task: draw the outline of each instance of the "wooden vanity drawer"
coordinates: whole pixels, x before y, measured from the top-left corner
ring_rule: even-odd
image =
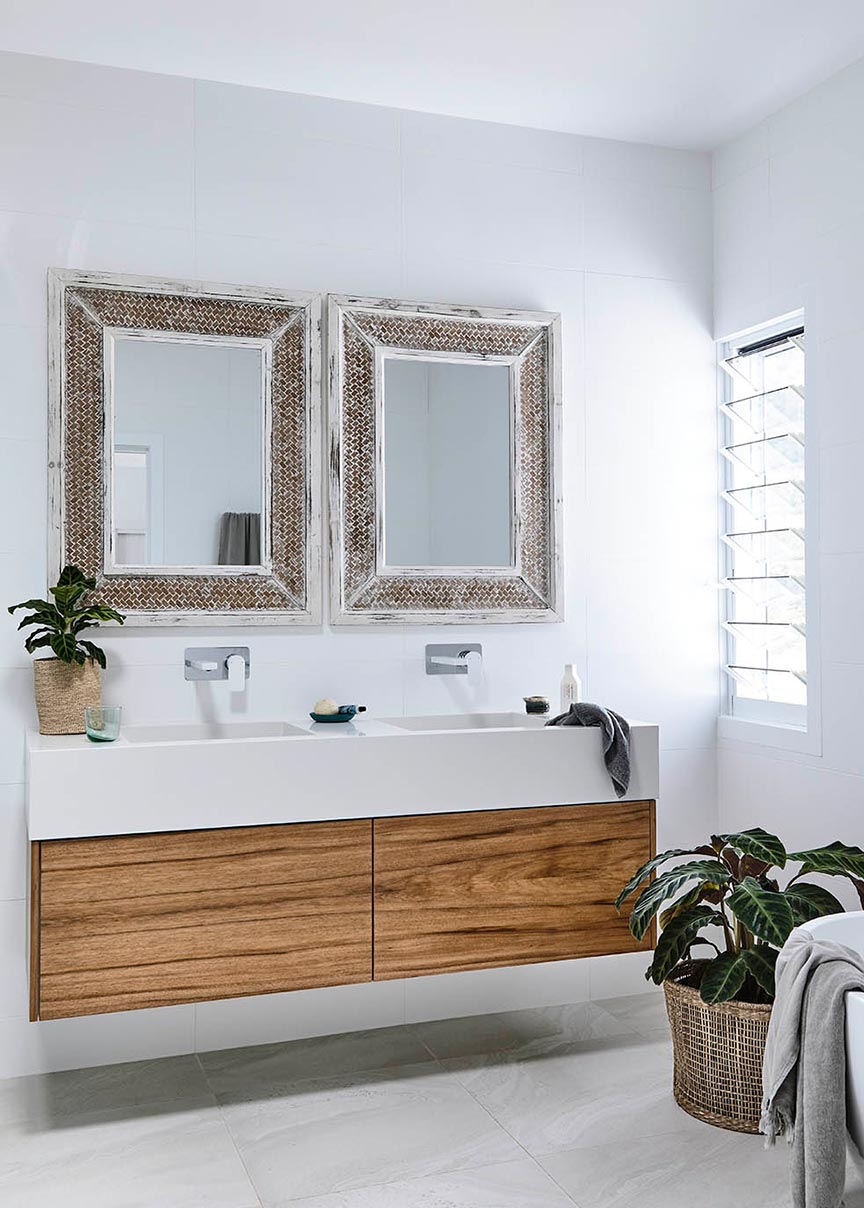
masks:
[[[375,819],[374,824],[374,975],[377,980],[650,949],[655,939],[652,930],[639,945],[630,937],[626,917],[619,917],[612,902],[639,864],[650,858],[654,849],[654,802],[647,801]]]
[[[371,821],[361,820],[52,841],[33,844],[32,880],[31,1017],[46,1019],[365,981],[372,979],[371,889]]]

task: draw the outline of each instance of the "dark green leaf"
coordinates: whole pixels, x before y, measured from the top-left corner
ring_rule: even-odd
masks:
[[[647,879],[654,870],[668,860],[680,856],[698,854],[691,849],[670,849],[656,856],[640,867],[618,896],[615,902],[616,909],[620,912],[621,907],[626,899]]]
[[[844,912],[844,906],[832,893],[820,886],[805,882],[794,882],[785,892],[785,896],[791,903],[796,916],[796,925],[827,915]]]
[[[76,565],[68,565],[63,568],[58,579],[57,587],[64,587],[76,585],[81,585],[87,590],[91,590],[95,588],[97,580],[88,578]]]
[[[700,985],[700,994],[703,1001],[707,1003],[725,1002],[736,997],[744,982],[749,971],[746,953],[734,952],[724,952],[706,966]]]
[[[852,875],[864,879],[864,852],[861,848],[846,845],[837,841],[823,848],[811,849],[790,854],[789,859],[802,862],[804,866],[800,872],[805,875],[811,872],[824,873],[830,875]]]
[[[687,955],[700,930],[704,927],[722,922],[718,912],[705,905],[696,905],[681,912],[661,934],[655,949],[654,956],[648,975],[657,985],[661,984],[678,963]]]
[[[51,625],[56,627],[53,619],[45,612],[40,613],[28,613],[22,618],[17,626],[18,630],[35,625]]]
[[[654,916],[664,901],[675,894],[679,889],[690,881],[698,879],[700,883],[722,884],[730,880],[729,870],[717,860],[701,860],[686,863],[663,873],[643,890],[632,908],[629,923],[631,933],[638,941],[643,938]]]
[[[50,636],[50,645],[55,655],[60,659],[68,663],[76,662],[83,663],[85,657],[78,658],[77,642],[73,634],[57,633]]]
[[[34,650],[51,645],[52,633],[43,630],[34,632],[27,637],[25,641],[25,648],[28,653],[33,653]]]
[[[746,958],[749,973],[771,1000],[775,997],[775,969],[777,958],[779,954],[778,950],[766,944],[758,944],[743,954]]]
[[[68,613],[85,593],[87,589],[80,585],[75,584],[63,587],[56,586],[50,588],[50,592],[54,598],[59,608]]]
[[[758,827],[743,831],[735,832],[722,836],[726,843],[744,856],[750,856],[767,864],[783,868],[787,859],[785,847],[779,838]]]
[[[106,668],[106,657],[104,651],[93,643],[86,640],[81,640],[78,645],[85,649],[89,657],[93,658],[103,670]]]
[[[779,947],[784,944],[795,924],[795,918],[791,904],[783,894],[764,889],[755,879],[749,877],[744,879],[726,899],[730,908],[741,922],[759,939]]]
[[[11,615],[16,611],[24,608],[38,610],[45,608],[50,608],[54,606],[50,602],[45,600],[34,598],[8,607],[8,611]]]
[[[661,912],[658,917],[658,922],[661,929],[665,928],[668,924],[684,910],[702,901],[707,886],[698,884]]]
[[[126,618],[108,605],[92,604],[69,613],[69,619],[74,623],[83,622],[82,628],[99,622],[114,621],[122,624]]]
[[[864,909],[864,881],[851,875],[849,878],[856,890],[862,909]]]

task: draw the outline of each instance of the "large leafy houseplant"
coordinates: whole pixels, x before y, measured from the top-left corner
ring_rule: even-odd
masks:
[[[68,664],[83,666],[88,659],[94,659],[103,670],[106,666],[105,652],[91,641],[81,637],[82,633],[108,620],[123,624],[125,617],[105,604],[85,603],[84,597],[96,588],[96,579],[88,578],[79,568],[70,565],[63,569],[56,585],[50,589],[51,600],[33,598],[8,607],[9,614],[13,614],[20,609],[30,610],[19,623],[18,630],[32,626],[33,631],[25,638],[25,647],[29,654],[41,648],[50,648],[56,658]]]
[[[708,845],[665,851],[643,865],[620,893],[615,905],[620,910],[627,899],[642,887],[630,910],[630,932],[641,941],[656,916],[661,930],[646,977],[659,985],[701,944],[710,950],[706,959],[693,960],[693,975],[704,1003],[717,1003],[733,1000],[755,1003],[772,1003],[775,990],[775,964],[779,952],[793,928],[821,916],[845,911],[841,901],[820,884],[802,879],[813,874],[844,877],[852,882],[864,907],[864,850],[835,842],[825,847],[788,853],[780,839],[758,827],[750,830],[713,836]],[[801,865],[781,889],[776,873],[785,871],[790,863]],[[658,874],[659,869],[674,859],[679,863]]]

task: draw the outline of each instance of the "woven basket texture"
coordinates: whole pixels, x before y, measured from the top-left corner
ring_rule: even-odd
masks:
[[[690,1115],[709,1124],[738,1132],[758,1133],[762,1095],[762,1064],[772,1005],[733,1001],[715,1004],[705,1004],[692,983],[695,970],[693,963],[683,963],[664,982],[666,1005],[672,1034],[674,1057],[674,1095],[679,1106]]]
[[[100,670],[95,660],[89,659],[82,665],[72,664],[54,658],[34,660],[35,696],[41,734],[80,734],[85,732],[84,717],[84,707],[101,705],[101,687]]]

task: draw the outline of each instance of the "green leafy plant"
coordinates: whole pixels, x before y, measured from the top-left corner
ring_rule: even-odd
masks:
[[[104,651],[92,642],[81,638],[82,633],[106,621],[124,622],[125,617],[107,605],[95,603],[87,604],[84,597],[96,588],[96,580],[87,577],[79,568],[70,565],[64,568],[55,587],[49,588],[53,600],[31,599],[8,607],[10,615],[20,609],[32,610],[20,622],[18,628],[34,627],[25,640],[25,648],[30,654],[41,648],[49,647],[57,658],[67,663],[81,665],[89,658],[95,659],[101,668],[106,668],[106,657]]]
[[[864,850],[835,842],[826,847],[788,853],[780,839],[759,828],[711,837],[710,845],[664,851],[642,866],[620,893],[615,905],[620,912],[626,900],[639,890],[628,919],[632,936],[641,941],[656,916],[661,929],[646,978],[660,985],[698,944],[714,949],[714,955],[693,962],[693,977],[705,1002],[714,1003],[735,999],[752,1002],[772,1002],[775,994],[775,967],[777,955],[793,928],[821,916],[845,911],[843,905],[827,888],[801,878],[814,874],[845,877],[853,883],[864,908]],[[782,889],[774,872],[785,870],[790,861],[801,865]],[[661,866],[683,857],[689,858],[659,873]],[[701,934],[712,927],[714,938]]]

